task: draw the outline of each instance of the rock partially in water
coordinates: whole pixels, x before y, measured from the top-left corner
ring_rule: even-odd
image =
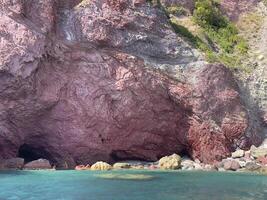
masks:
[[[154,178],[154,177],[150,175],[140,174],[115,174],[109,173],[111,174],[102,174],[94,175],[97,177],[107,179],[113,179],[130,180],[150,180]]]
[[[246,162],[245,168],[246,170],[251,171],[255,171],[261,168],[262,167],[254,162],[248,162],[247,164]]]
[[[112,168],[113,167],[109,164],[105,162],[101,161],[97,162],[91,166],[91,170],[111,170]]]
[[[128,163],[118,162],[120,163],[116,163],[113,165],[113,169],[127,169],[131,168],[131,165]]]
[[[24,169],[29,170],[48,170],[52,169],[52,167],[49,161],[45,159],[37,159],[39,160],[35,160],[28,163],[24,165]]]
[[[179,155],[175,154],[174,154],[170,156],[166,156],[160,159],[158,165],[160,169],[169,170],[175,170],[180,168],[181,166],[181,157]]]
[[[90,170],[90,165],[79,165],[75,167],[75,170]]]
[[[225,162],[224,160],[223,166],[225,170],[230,170],[235,171],[239,169],[240,169],[240,164],[235,160],[226,160]]]

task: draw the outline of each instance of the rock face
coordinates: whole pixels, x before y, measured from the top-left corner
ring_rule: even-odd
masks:
[[[0,160],[0,169],[13,169],[18,170],[23,168],[24,164],[24,159],[22,158],[10,158],[12,159]]]
[[[227,156],[236,147],[247,147],[261,136],[247,137],[248,123],[247,112],[239,96],[239,89],[230,71],[220,64],[209,65],[202,61],[200,54],[173,33],[163,12],[143,1],[131,0],[122,1],[117,0],[65,1],[16,1],[0,0],[0,45],[0,158],[9,158],[20,156],[29,161],[44,157],[59,168],[73,168],[77,165],[87,163],[91,164],[99,160],[111,162],[128,159],[155,161],[160,157],[174,153],[185,153],[204,162],[209,163]]]

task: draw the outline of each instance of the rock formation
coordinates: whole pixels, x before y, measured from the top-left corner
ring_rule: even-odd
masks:
[[[5,159],[19,156],[29,161],[44,157],[59,168],[73,168],[77,165],[87,163],[91,164],[99,160],[111,162],[128,159],[134,159],[154,161],[163,156],[175,153],[187,154],[204,162],[209,163],[229,155],[237,146],[245,148],[260,142],[261,135],[247,133],[249,121],[246,108],[240,98],[239,89],[230,71],[220,64],[209,65],[203,61],[200,54],[175,34],[162,11],[143,0],[92,0],[88,1],[68,0],[46,1],[38,0],[20,1],[0,0],[0,149],[0,157]]]

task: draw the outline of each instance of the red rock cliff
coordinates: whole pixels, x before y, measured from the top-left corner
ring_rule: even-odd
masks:
[[[98,160],[110,161],[128,159],[156,160],[162,156],[173,153],[186,153],[205,162],[212,162],[226,156],[237,146],[245,147],[259,140],[258,135],[247,137],[248,122],[247,112],[240,99],[238,88],[230,71],[221,65],[209,65],[202,61],[198,53],[173,33],[163,12],[141,0],[123,0],[59,1],[40,1],[0,0],[0,137],[0,157],[7,158],[23,155],[46,158],[61,168],[72,167],[77,164],[94,162]]]

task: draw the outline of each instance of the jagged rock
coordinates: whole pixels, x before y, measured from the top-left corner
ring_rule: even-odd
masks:
[[[158,163],[158,165],[160,169],[175,170],[180,168],[181,166],[181,157],[179,155],[175,154],[174,154],[170,156],[166,156],[160,159]]]
[[[41,170],[46,169],[44,170],[52,169],[52,167],[49,161],[45,159],[37,159],[39,160],[35,160],[25,164],[24,167],[24,169],[29,170]]]
[[[238,161],[234,160],[226,160],[225,162],[224,160],[223,166],[225,170],[231,170],[235,171],[239,169],[240,169],[240,163],[239,165]]]
[[[0,160],[0,169],[22,169],[24,165],[24,159],[22,158],[12,158],[10,159]]]
[[[111,170],[112,168],[113,167],[109,164],[102,161],[98,161],[100,162],[97,162],[91,166],[91,170]]]
[[[232,158],[240,158],[244,156],[245,152],[244,150],[237,150],[234,152],[232,152]]]

